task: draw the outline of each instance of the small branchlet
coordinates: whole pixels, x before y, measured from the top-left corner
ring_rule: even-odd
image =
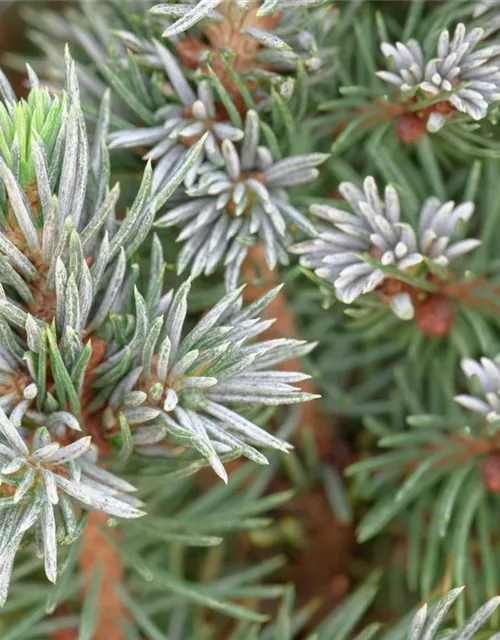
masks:
[[[274,269],[278,262],[286,265],[289,261],[287,248],[292,242],[292,228],[311,236],[316,234],[314,226],[298,209],[289,203],[286,188],[311,182],[319,176],[317,166],[324,162],[328,156],[320,153],[290,157],[275,161],[270,150],[260,144],[259,118],[256,112],[249,111],[246,117],[243,141],[235,144],[227,138],[222,144],[223,165],[219,168],[208,162],[200,166],[195,184],[186,190],[187,202],[173,208],[155,222],[157,227],[183,226],[177,240],[185,242],[178,259],[178,272],[182,273],[190,263],[191,276],[195,277],[203,273],[209,276],[222,262],[225,267],[226,288],[236,288],[241,265],[248,253],[248,247],[258,241],[262,243],[268,268]]]
[[[486,117],[489,105],[500,98],[500,68],[497,63],[500,52],[499,44],[476,49],[485,34],[483,29],[477,28],[467,31],[465,25],[461,23],[456,27],[452,40],[448,30],[443,30],[440,34],[437,44],[436,56],[426,62],[420,44],[414,39],[405,44],[399,42],[394,45],[385,42],[380,47],[385,57],[393,62],[394,67],[393,71],[380,71],[376,74],[383,80],[399,87],[403,98],[412,99],[420,93],[428,97],[442,97],[442,102],[450,104],[453,109],[467,114],[476,121]],[[426,126],[429,132],[437,132],[454,113],[447,113],[440,108],[440,103],[436,102],[435,106],[428,110]]]
[[[310,212],[331,224],[319,226],[317,238],[295,245],[291,250],[301,255],[301,264],[331,283],[339,300],[348,305],[367,293],[375,292],[388,302],[398,317],[405,320],[412,319],[421,299],[420,292],[438,293],[438,282],[450,278],[449,264],[452,260],[472,250],[481,243],[475,238],[453,241],[453,236],[462,225],[470,219],[474,211],[474,204],[468,201],[457,206],[452,200],[443,204],[434,197],[424,202],[419,212],[417,229],[401,219],[401,208],[397,192],[390,184],[385,188],[384,199],[380,197],[374,178],[368,176],[364,181],[362,190],[352,183],[340,183],[339,192],[349,204],[352,212],[326,205],[313,205]]]

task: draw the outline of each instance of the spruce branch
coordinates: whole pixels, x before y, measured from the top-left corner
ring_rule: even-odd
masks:
[[[322,640],[496,638],[498,597],[497,519],[500,467],[498,440],[500,369],[497,359],[500,264],[498,260],[498,78],[495,3],[409,1],[405,17],[389,3],[269,0],[262,3],[209,0],[159,4],[112,0],[104,4],[82,2],[59,13],[32,10],[30,35],[45,57],[28,67],[29,97],[21,102],[0,73],[0,508],[0,585],[14,584],[0,621],[0,635],[21,639],[66,630],[74,637],[168,637],[295,638],[310,632]],[[268,518],[309,503],[307,490],[320,479],[333,509],[323,521],[336,526],[353,502],[361,542],[384,534],[356,560],[339,544],[349,576],[341,575],[341,588],[366,577],[366,564],[384,564],[391,548],[391,567],[381,585],[381,602],[396,592],[409,615],[396,624],[361,626],[380,582],[373,575],[314,630],[309,608],[295,610],[292,588],[257,583],[281,567],[281,559],[234,568],[235,533],[252,543],[287,540],[293,557],[302,529],[284,532]],[[268,493],[283,483],[279,453],[287,452],[290,424],[280,407],[295,403],[302,440],[318,444],[282,462],[300,498],[284,507],[292,492]],[[350,454],[357,455],[347,488],[328,463],[342,468]],[[109,560],[117,587],[95,567]],[[297,602],[303,602],[309,588],[298,579]],[[268,617],[275,598],[284,599],[275,619]],[[302,356],[315,373],[314,383],[303,371]],[[342,439],[332,438],[329,423],[342,430]],[[313,402],[318,388],[324,397],[321,409]],[[48,586],[31,548],[44,563]],[[348,441],[348,455],[331,450]],[[284,575],[301,576],[293,562]],[[62,53],[67,40],[76,59]],[[421,598],[437,603],[416,609]],[[121,176],[122,194],[110,177]],[[238,290],[240,276],[252,284]],[[53,82],[48,90],[37,75]]]
[[[254,447],[259,445],[288,451],[288,445],[268,433],[246,418],[237,408],[252,405],[274,406],[299,403],[313,399],[316,395],[302,392],[293,385],[308,377],[298,372],[285,373],[273,370],[275,365],[285,360],[307,354],[315,345],[292,339],[264,340],[254,343],[248,343],[267,329],[273,321],[260,320],[258,316],[277,293],[276,288],[246,308],[242,307],[241,289],[229,293],[186,334],[183,329],[190,285],[189,280],[175,292],[170,292],[160,299],[149,318],[146,311],[152,300],[145,300],[136,292],[136,320],[134,332],[121,346],[117,341],[111,343],[109,357],[97,369],[94,385],[107,400],[104,407],[92,407],[103,411],[103,421],[109,434],[120,429],[131,432],[132,443],[142,455],[156,456],[171,455],[163,443],[168,434],[176,440],[194,448],[208,460],[218,475],[227,482],[227,476],[218,454],[241,454],[261,464],[267,461]]]
[[[362,191],[352,183],[341,183],[339,190],[354,213],[324,205],[313,205],[310,212],[332,223],[319,228],[318,238],[293,246],[292,250],[302,255],[301,265],[314,269],[317,275],[332,282],[337,297],[347,305],[363,294],[375,291],[384,299],[388,299],[392,310],[403,320],[413,319],[415,313],[414,302],[418,300],[419,290],[435,290],[435,279],[449,279],[448,266],[453,259],[472,250],[480,244],[479,240],[472,238],[449,244],[457,227],[470,219],[474,210],[474,203],[468,202],[456,206],[452,200],[442,205],[437,198],[430,198],[423,204],[418,216],[418,229],[401,220],[401,210],[397,192],[391,185],[387,186],[382,201],[373,176],[364,179]],[[412,289],[394,283],[393,278],[409,285]]]
[[[187,202],[172,209],[156,221],[156,227],[168,227],[181,224],[184,228],[177,240],[187,240],[179,256],[177,269],[180,274],[191,263],[191,274],[194,278],[203,272],[207,275],[212,274],[220,262],[224,262],[226,287],[231,290],[236,287],[241,265],[245,259],[250,245],[257,239],[263,244],[267,266],[273,270],[278,262],[285,264],[289,261],[287,249],[291,242],[290,228],[296,228],[309,235],[315,235],[315,229],[306,217],[296,208],[289,203],[286,191],[288,187],[313,181],[319,175],[316,167],[325,161],[328,156],[319,153],[302,156],[290,157],[275,161],[272,153],[267,147],[260,145],[259,117],[255,111],[249,111],[246,115],[244,137],[237,146],[227,139],[222,142],[223,166],[219,168],[209,163],[200,166],[196,182],[186,190]]]
[[[418,554],[406,564],[410,588],[417,589],[426,597],[446,572],[457,587],[467,574],[467,558],[473,557],[476,543],[478,551],[477,562],[483,571],[490,560],[490,544],[497,526],[489,514],[494,510],[500,485],[498,470],[498,440],[495,396],[499,388],[497,365],[485,357],[478,362],[466,358],[462,365],[465,375],[478,379],[485,400],[464,394],[455,397],[456,402],[472,413],[465,415],[448,401],[436,400],[421,409],[429,412],[407,416],[408,429],[401,428],[387,429],[377,443],[385,451],[357,462],[347,472],[359,476],[359,485],[367,498],[375,502],[358,527],[358,539],[367,540],[378,534],[393,520],[410,518],[413,523],[429,523],[425,531],[417,528],[409,532],[411,544],[418,544]],[[474,583],[476,591],[487,594],[489,578],[483,573],[483,578]],[[411,391],[401,379],[402,396],[411,396]],[[374,483],[370,489],[364,484],[368,477]],[[467,500],[461,501],[460,496],[467,496]],[[476,412],[481,419],[473,419]],[[441,416],[438,407],[443,407]]]
[[[0,426],[2,440],[0,452],[1,463],[2,493],[1,504],[3,515],[3,522],[0,548],[2,556],[0,595],[1,605],[6,601],[15,556],[24,536],[33,529],[37,543],[36,554],[44,559],[47,578],[54,583],[57,578],[57,543],[71,544],[81,534],[81,525],[74,510],[73,501],[87,509],[95,510],[121,518],[133,518],[144,514],[137,507],[141,502],[126,494],[136,489],[132,486],[107,472],[101,471],[96,465],[96,452],[91,451],[91,439],[88,435],[64,446],[53,440],[48,430],[42,427],[36,430],[29,447],[16,426],[1,409]]]
[[[236,0],[207,0],[206,2],[185,4],[160,4],[151,8],[150,13],[155,17],[179,18],[162,32],[163,37],[178,40],[177,47],[180,57],[187,62],[198,64],[210,49],[219,57],[218,50],[231,49],[235,54],[235,70],[239,73],[251,72],[256,66],[263,68],[292,69],[299,63],[304,63],[308,69],[316,71],[320,68],[322,62],[318,47],[313,35],[305,31],[301,32],[294,11],[299,11],[323,4],[324,0],[302,0],[298,1],[282,0],[260,3],[254,1],[241,3]],[[198,37],[189,31],[194,27],[199,27],[201,31],[209,40],[210,48],[206,48]],[[216,69],[223,82],[227,76],[220,61],[216,61]],[[293,47],[280,37],[280,31],[293,36]],[[187,37],[179,39],[179,35],[187,31]]]
[[[5,554],[2,593],[6,596],[15,553],[27,528],[42,527],[47,577],[56,581],[56,521],[51,504],[59,504],[62,491],[85,510],[94,509],[121,518],[139,517],[141,502],[121,494],[133,487],[96,464],[97,449],[90,450],[92,439],[109,458],[114,451],[108,440],[120,432],[122,457],[128,442],[142,456],[171,456],[168,448],[160,445],[168,432],[178,442],[195,448],[227,480],[221,459],[242,454],[261,464],[267,462],[255,445],[288,450],[288,446],[262,429],[231,407],[286,404],[308,401],[316,396],[298,391],[292,384],[305,378],[303,374],[270,371],[276,363],[308,353],[314,345],[287,339],[248,343],[270,325],[258,317],[276,292],[272,292],[243,309],[240,289],[225,296],[190,332],[183,331],[190,281],[174,292],[162,295],[164,264],[161,246],[156,239],[152,256],[152,268],[145,298],[134,287],[136,276],[129,259],[148,234],[156,210],[180,184],[201,150],[203,141],[172,171],[159,193],[152,198],[152,170],[147,166],[136,200],[118,223],[114,211],[119,192],[106,187],[105,148],[97,140],[91,158],[81,111],[74,62],[66,53],[68,116],[54,185],[50,183],[45,150],[40,146],[34,126],[30,129],[38,198],[28,209],[24,186],[7,166],[1,174],[6,194],[2,250],[11,274],[1,292],[3,379],[7,394],[2,400],[11,420],[4,414],[2,431],[5,439],[2,471],[7,492],[4,502],[8,512],[4,544],[11,535],[16,543],[1,550]],[[105,96],[96,130],[105,136],[110,100]],[[70,502],[64,499],[62,517],[74,521]],[[62,534],[66,542],[72,542],[77,534],[69,532]],[[75,440],[74,431],[82,431],[85,437]],[[30,444],[34,425],[41,425]],[[87,182],[87,172],[94,181],[92,189]],[[135,305],[128,304],[132,292]]]
[[[169,50],[159,43],[155,42],[156,52],[181,104],[173,102],[162,107],[156,112],[156,119],[162,122],[154,127],[115,131],[109,136],[109,149],[120,148],[153,147],[145,154],[144,159],[158,161],[153,172],[153,192],[161,187],[171,171],[172,167],[183,162],[191,146],[205,134],[203,152],[186,175],[184,182],[186,187],[191,187],[195,181],[199,169],[205,159],[217,166],[221,165],[224,161],[219,148],[220,142],[227,139],[235,142],[243,138],[243,132],[218,115],[212,88],[207,80],[202,80],[196,83],[194,91],[177,62]]]
[[[289,447],[230,406],[277,405],[307,401],[314,397],[291,386],[305,376],[269,371],[277,362],[309,352],[314,345],[287,339],[248,344],[270,324],[257,318],[274,294],[266,296],[244,309],[239,290],[226,295],[189,333],[183,332],[190,283],[162,296],[162,281],[165,268],[161,246],[155,241],[149,285],[144,299],[134,287],[136,272],[129,259],[146,237],[157,209],[182,181],[201,150],[203,141],[172,171],[159,193],[151,198],[152,172],[148,165],[138,193],[130,209],[118,223],[114,211],[119,191],[107,189],[106,154],[102,139],[95,142],[91,158],[81,109],[74,62],[66,53],[67,95],[61,101],[68,104],[68,120],[55,122],[64,133],[54,184],[49,181],[48,152],[35,128],[36,119],[18,118],[12,144],[16,146],[17,134],[31,134],[22,145],[30,145],[36,181],[37,199],[27,206],[26,187],[6,164],[0,174],[5,191],[2,251],[7,278],[1,291],[3,383],[6,393],[1,402],[10,415],[1,419],[4,440],[2,472],[7,493],[3,503],[9,508],[4,531],[2,595],[6,596],[15,553],[27,528],[41,527],[47,576],[56,581],[56,519],[51,505],[59,504],[59,492],[65,492],[77,505],[127,519],[142,515],[139,501],[123,495],[133,487],[97,465],[97,449],[90,449],[92,440],[110,457],[109,437],[120,431],[123,451],[128,437],[142,455],[170,455],[160,444],[167,433],[198,450],[225,480],[227,476],[219,456],[243,454],[262,464],[266,460],[254,445],[269,446],[285,450]],[[109,99],[105,95],[96,131],[104,137],[109,116]],[[70,502],[64,498],[62,517],[74,522]],[[74,529],[61,534],[68,543],[75,539]],[[131,292],[136,305],[130,309],[129,299]],[[16,543],[5,546],[11,535]],[[79,430],[85,437],[74,439]],[[33,426],[40,426],[33,437]]]
[[[420,45],[414,40],[405,44],[399,43],[394,46],[387,43],[380,45],[385,58],[392,60],[396,69],[396,73],[383,71],[376,73],[380,78],[399,87],[404,94],[419,89],[432,97],[448,92],[450,97],[444,98],[457,110],[466,113],[475,120],[485,118],[489,104],[500,99],[500,68],[494,64],[500,52],[497,44],[475,50],[476,46],[484,36],[484,31],[480,27],[467,32],[464,23],[459,23],[451,40],[449,30],[442,30],[437,45],[437,56],[428,61],[424,67],[424,57]],[[446,116],[434,110],[427,121],[427,130],[435,132],[445,124]],[[452,90],[458,85],[463,85],[456,91]]]
[[[120,3],[114,1],[103,7],[100,19],[93,15],[86,2],[81,2],[78,9],[69,9],[67,16],[48,11],[39,16],[28,9],[25,13],[33,28],[30,36],[50,62],[50,68],[32,61],[33,67],[53,81],[60,82],[64,71],[57,44],[69,42],[75,55],[84,93],[83,104],[94,112],[106,86],[110,86],[119,98],[115,105],[112,121],[122,129],[138,118],[149,127],[154,126],[162,116],[154,112],[165,107],[165,85],[162,77],[153,72],[159,70],[164,73],[166,56],[163,45],[159,50],[154,39],[160,43],[164,26],[164,15],[181,13],[191,6],[170,4],[151,7],[142,3],[127,6],[130,12],[136,12],[136,22],[130,21],[120,9]],[[207,74],[213,66],[215,77],[225,92],[244,110],[245,105],[240,96],[238,75],[242,76],[244,86],[259,100],[260,89],[269,94],[269,83],[280,83],[282,74],[295,73],[298,68],[306,67],[312,72],[322,68],[325,56],[332,55],[317,44],[314,32],[322,37],[325,26],[319,13],[311,23],[310,14],[302,2],[281,11],[258,16],[254,5],[245,8],[226,0],[220,5],[224,9],[222,22],[208,22],[201,32],[197,29],[184,36],[175,36],[172,42],[174,52],[184,71],[197,70]],[[277,24],[297,49],[298,54],[273,31]],[[94,70],[88,67],[87,61],[92,61]],[[150,7],[155,16],[146,14]],[[15,65],[20,63],[14,58]]]
[[[397,140],[406,145],[413,145],[428,137],[435,148],[462,161],[464,153],[473,157],[498,156],[498,146],[487,142],[488,132],[495,126],[497,97],[496,80],[498,70],[496,58],[497,44],[484,42],[488,34],[479,27],[468,30],[460,21],[456,27],[456,41],[449,35],[449,24],[468,13],[464,3],[451,3],[441,10],[420,12],[415,9],[408,21],[408,29],[396,25],[394,36],[400,38],[396,45],[389,42],[387,29],[382,16],[377,17],[372,7],[367,2],[354,17],[354,27],[350,24],[343,29],[354,29],[356,45],[348,46],[342,57],[343,70],[337,80],[336,95],[319,106],[328,114],[317,119],[335,127],[333,150],[338,153],[350,151],[351,145],[357,144],[363,139],[390,143]],[[378,48],[390,62],[389,69],[379,70]],[[360,64],[356,65],[357,45],[363,53]],[[370,38],[362,37],[368,31],[374,35]],[[412,28],[410,43],[406,31]],[[445,58],[450,67],[443,66]]]

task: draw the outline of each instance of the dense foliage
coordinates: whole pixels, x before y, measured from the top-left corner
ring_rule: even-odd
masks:
[[[299,640],[500,639],[499,595],[500,393],[500,308],[499,199],[500,3],[463,0],[372,2],[360,0],[204,0],[158,4],[135,0],[81,1],[53,10],[27,2],[19,10],[27,25],[30,51],[7,55],[0,76],[0,597],[0,636],[5,640],[29,638]],[[11,87],[6,72],[14,66],[25,73],[26,87]],[[318,500],[323,524],[313,529]],[[338,555],[332,574],[325,555]]]

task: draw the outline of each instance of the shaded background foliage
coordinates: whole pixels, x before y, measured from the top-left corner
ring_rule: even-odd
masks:
[[[206,583],[206,593],[214,593],[215,585],[210,585],[225,565],[224,571],[253,566],[247,577],[237,571],[234,579],[226,578],[229,597],[238,597],[238,584],[243,585],[240,598],[245,598],[245,580],[267,579],[271,582],[254,594],[258,599],[271,598],[263,610],[275,611],[276,598],[284,593],[278,582],[289,581],[303,585],[295,599],[286,594],[287,606],[307,607],[297,620],[303,623],[313,615],[312,624],[327,614],[366,573],[362,566],[354,579],[348,574],[349,552],[354,544],[352,525],[340,523],[319,482],[316,451],[309,434],[305,432],[303,438],[307,461],[299,461],[298,457],[283,462],[277,456],[248,495],[250,501],[267,492],[284,491],[283,497],[265,501],[261,509],[271,519],[265,529],[266,519],[251,517],[260,510],[252,506],[248,525],[240,509],[241,497],[237,490],[255,478],[255,470],[249,466],[232,476],[229,491],[219,488],[212,498],[206,499],[208,514],[220,502],[228,512],[227,526],[218,514],[214,523],[207,522],[207,534],[199,533],[197,544],[207,545],[207,550],[194,552],[182,547],[182,525],[179,515],[198,493],[200,485],[213,484],[211,474],[203,474],[202,480],[174,481],[165,490],[165,504],[156,486],[152,486],[159,515],[169,513],[178,520],[172,533],[158,530],[157,544],[167,545],[169,561],[175,573]],[[74,632],[64,630],[77,623],[78,617],[67,604],[58,605],[59,600],[69,601],[79,593],[78,581],[69,588],[69,580],[61,580],[55,594],[36,580],[32,588],[13,589],[13,602],[1,611],[6,625],[1,633],[7,637],[20,637],[23,628],[32,628],[37,637],[63,637]],[[2,5],[1,48],[8,60],[12,54],[32,58],[37,52],[26,33],[28,27],[21,16],[26,9],[40,11],[42,7],[61,12],[72,4],[62,2],[16,2]],[[224,289],[217,283],[207,291],[195,285],[190,300],[190,312],[194,315],[217,301]],[[221,625],[228,630],[232,626],[222,619],[212,620],[200,611],[201,616],[183,637],[213,637]],[[342,445],[343,453],[333,449],[333,439],[327,433],[323,455],[327,462],[338,459],[343,467],[350,458],[348,445]],[[27,95],[26,76],[9,65],[5,69],[19,97]],[[179,607],[175,595],[170,602],[160,593],[156,604],[151,602],[151,612]],[[31,574],[37,563],[27,562],[16,569],[15,580]],[[200,518],[205,510],[201,501],[199,510],[193,502],[190,509],[196,517],[196,530],[201,533]],[[136,553],[143,554],[140,526],[131,536],[139,545]],[[210,535],[215,525],[218,534],[225,531],[223,546],[210,547],[221,539]],[[294,416],[282,435],[290,435],[296,428],[298,416]],[[107,545],[102,562],[111,567],[114,559]],[[171,234],[162,241],[168,242],[173,257],[177,251]],[[291,476],[298,490],[298,497],[290,499]],[[249,529],[249,534],[230,535],[233,528]],[[68,559],[68,570],[76,563],[76,549]],[[256,278],[257,287],[265,275],[259,269]],[[139,180],[141,165],[136,160],[134,170]],[[171,271],[168,278],[172,284],[180,281]],[[322,302],[310,289],[319,311]],[[147,570],[136,556],[141,566],[140,575],[147,575]],[[124,188],[133,193],[137,186],[126,184]],[[337,475],[332,476],[334,485],[341,481]],[[279,336],[287,332],[286,328],[276,331]],[[234,498],[235,511],[231,506],[231,494]],[[27,610],[32,612],[28,620],[24,615]],[[182,611],[177,611],[176,617],[183,618]],[[55,610],[54,614],[47,616],[47,610]],[[48,596],[50,609],[44,604]],[[127,545],[127,557],[132,548]],[[348,511],[343,518],[349,520]],[[221,584],[223,597],[225,587]]]

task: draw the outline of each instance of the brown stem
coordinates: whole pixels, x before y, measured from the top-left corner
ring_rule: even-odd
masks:
[[[101,513],[91,512],[83,536],[83,546],[79,559],[80,568],[85,577],[84,586],[84,596],[90,586],[96,565],[101,564],[101,581],[100,592],[97,599],[98,605],[98,619],[93,640],[123,640],[124,636],[120,623],[124,616],[125,610],[124,606],[114,591],[114,585],[122,583],[124,578],[124,571],[119,551],[108,541],[103,532],[108,516]],[[82,393],[83,419],[85,433],[92,435],[93,441],[97,443],[102,451],[106,450],[109,445],[103,432],[102,417],[99,413],[89,415],[86,409],[93,397],[92,383],[95,369],[103,360],[107,345],[104,341],[94,337],[92,341],[92,354],[87,369],[87,374]],[[107,528],[107,532],[111,535],[117,536],[116,529]]]
[[[481,307],[495,311],[500,311],[500,305],[494,301],[481,296],[481,292],[476,290],[488,284],[485,278],[478,278],[473,280],[447,284],[442,286],[441,290],[444,294],[459,300],[471,308],[476,308]],[[500,296],[500,287],[494,286],[489,289],[489,292]]]
[[[271,289],[279,284],[279,277],[277,271],[272,271],[267,267],[262,246],[258,244],[252,247],[242,269],[244,279],[247,284],[244,293],[246,303],[251,303]],[[324,459],[332,457],[332,433],[321,412],[318,401],[313,401],[301,405],[301,428],[311,429],[315,439],[319,456]],[[263,334],[263,339],[289,338],[297,335],[293,315],[287,303],[286,295],[283,288],[268,306],[266,312],[269,318],[275,318],[276,322]],[[282,370],[302,371],[302,364],[299,359],[293,359],[281,364]],[[313,380],[306,380],[300,385],[305,392],[317,393]]]
[[[349,563],[355,548],[354,526],[340,524],[332,512],[322,488],[316,485],[299,494],[279,510],[276,521],[278,527],[285,527],[287,522],[295,522],[305,537],[305,548],[295,551],[294,556],[280,574],[280,580],[297,584],[297,606],[309,605],[316,600],[321,604],[308,624],[309,631],[323,619],[326,614],[338,605],[350,586]],[[301,416],[300,429],[307,430],[314,438],[318,455],[321,461],[332,463],[343,469],[351,461],[351,455],[341,436],[335,416],[330,420],[322,413],[319,401],[313,401],[301,405]],[[267,269],[262,246],[256,245],[250,249],[248,260],[243,264],[243,275],[247,285],[244,295],[248,304],[280,283],[278,272]],[[293,313],[287,302],[286,294],[283,288],[268,306],[266,312],[269,318],[276,318],[276,322],[264,333],[264,338],[271,339],[297,336]],[[247,539],[241,538],[241,553],[248,559],[262,560],[258,550],[253,549]],[[302,371],[302,363],[298,358],[282,364],[282,368],[287,370]],[[272,490],[282,490],[288,487],[288,480],[279,476],[273,480]],[[314,381],[308,380],[300,385],[304,391],[317,393]]]
[[[103,534],[102,529],[106,524],[108,517],[104,514],[91,512],[89,517],[83,538],[83,546],[79,559],[80,568],[85,577],[84,594],[89,589],[96,564],[101,564],[101,581],[100,592],[97,598],[98,606],[98,618],[93,640],[124,640],[125,636],[120,623],[125,616],[125,607],[115,592],[113,585],[123,583],[124,577],[124,571],[119,551],[109,542]],[[116,531],[108,528],[109,534],[116,535]]]
[[[415,97],[402,102],[392,103],[375,99],[366,106],[356,107],[352,110],[354,116],[367,116],[360,126],[368,127],[395,120],[396,124],[396,133],[399,139],[405,144],[415,143],[427,135],[427,121],[431,113],[439,112],[448,120],[452,118],[455,111],[454,107],[445,100],[438,100],[434,103],[426,107],[417,109],[417,101]],[[339,134],[347,127],[351,120],[347,119],[341,123]]]
[[[108,515],[92,512],[89,517],[83,537],[83,545],[79,560],[80,568],[84,575],[83,600],[92,582],[96,565],[101,564],[101,582],[100,591],[96,600],[98,604],[97,621],[92,640],[124,640],[125,636],[122,630],[120,623],[125,616],[125,607],[114,591],[114,585],[123,582],[123,568],[119,552],[112,546],[103,534],[102,527],[106,526]],[[64,629],[54,632],[51,636],[51,640],[77,640],[79,636],[78,629]],[[64,604],[58,611],[62,614],[67,612]],[[110,533],[116,535],[115,531],[108,529]]]

